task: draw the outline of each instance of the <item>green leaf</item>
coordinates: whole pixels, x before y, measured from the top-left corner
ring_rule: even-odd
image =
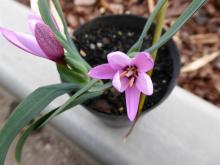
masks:
[[[38,0],[38,4],[41,16],[43,20],[51,29],[55,35],[57,39],[60,43],[69,53],[70,54],[77,59],[74,59],[79,61],[82,59],[77,55],[78,53],[73,51],[66,40],[63,36],[59,31],[54,23],[54,21],[52,20],[50,11],[49,11],[47,2],[44,0]]]
[[[66,41],[65,39],[59,31],[55,25],[51,17],[51,14],[48,8],[48,6],[47,1],[43,0],[38,0],[38,4],[41,16],[43,20],[51,29],[54,33],[57,39],[60,43],[61,45],[62,43],[62,46],[68,50],[69,50],[69,46],[68,46]]]
[[[44,125],[45,124],[59,114],[63,111],[73,103],[74,103],[76,99],[88,91],[94,84],[98,82],[98,80],[94,80],[96,79],[92,80],[90,81],[92,82],[90,82],[85,86],[78,91],[66,102],[54,113],[41,125]]]
[[[78,84],[79,88],[83,85],[86,85],[84,84],[88,83],[89,79],[87,75],[86,77],[86,75],[74,70],[72,70],[69,68],[61,64],[57,64],[57,69],[59,73],[61,80],[65,82],[73,83]]]
[[[44,0],[38,0],[38,4],[41,16],[45,23],[51,28],[55,35],[57,39],[60,43],[66,50],[74,59],[77,62],[81,62],[89,69],[91,68],[89,64],[81,57],[76,47],[74,49],[73,46],[74,46],[73,43],[70,42],[71,39],[68,34],[68,36],[66,36],[68,40],[68,43],[66,40],[63,36],[59,31],[55,25],[53,20],[52,20],[50,11],[49,11],[47,2]],[[58,12],[60,12],[59,9]],[[68,33],[67,30],[66,33]]]
[[[15,151],[15,157],[17,162],[20,163],[22,154],[22,150],[25,142],[30,134],[31,134],[33,130],[37,129],[41,124],[43,122],[56,110],[54,110],[48,113],[44,116],[40,118],[29,126],[21,135],[17,143]]]
[[[56,98],[68,92],[72,91],[76,88],[76,84],[63,83],[65,84],[60,84],[47,86],[39,88],[36,90],[25,99],[15,110],[8,119],[3,127],[0,131],[0,164],[3,165],[4,163],[5,158],[10,145],[15,138],[19,131],[23,128],[35,117],[51,102]]]
[[[140,36],[138,40],[129,50],[127,54],[131,57],[135,55],[133,52],[139,52],[141,49],[143,42],[144,38],[146,35],[151,26],[157,15],[160,10],[163,6],[167,0],[160,0],[155,7],[154,11],[152,12],[147,21]]]
[[[20,137],[16,146],[16,152],[15,156],[18,163],[20,163],[22,154],[22,150],[25,142],[29,136],[33,131],[37,129],[52,115],[60,108],[56,108],[45,115],[41,117],[33,123],[24,131]],[[103,93],[101,92],[92,92],[94,93],[89,92],[78,98],[68,106],[64,109],[58,114],[62,113],[67,110],[73,107],[86,101],[90,99],[101,95]]]
[[[93,87],[88,91],[92,92],[103,91],[111,87],[112,87],[112,82],[110,82],[103,84],[103,82],[102,82],[96,86]]]
[[[59,0],[53,0],[54,5],[61,19],[64,26],[64,31],[68,41],[69,42],[72,49],[72,50],[80,56],[80,55],[77,49],[70,36],[68,30],[68,28],[66,20],[62,11],[62,8],[61,8]]]
[[[69,31],[68,33],[67,23],[63,13],[62,10],[59,0],[53,0],[54,5],[61,19],[64,26],[64,32],[65,34],[69,45],[72,50],[72,51],[68,53],[72,53],[69,55],[73,55],[74,54],[79,57],[80,61],[82,61],[85,66],[89,69],[92,67],[81,57],[79,52],[75,45],[75,44],[70,36]]]
[[[172,38],[173,34],[174,36],[175,34],[195,13],[196,11],[202,7],[207,0],[193,0],[192,2],[176,21],[169,30],[167,30],[165,34],[161,37],[159,41],[153,45],[153,46],[146,50],[147,52],[151,52],[159,48]]]

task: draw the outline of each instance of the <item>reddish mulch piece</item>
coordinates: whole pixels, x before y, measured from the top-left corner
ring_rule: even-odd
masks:
[[[218,0],[209,0],[207,4],[179,31],[174,38],[177,42],[181,55],[181,59],[182,67],[200,58],[205,55],[208,55],[220,49],[220,1]],[[147,0],[128,0],[125,2],[122,0],[95,0],[90,0],[92,5],[88,5],[89,0],[81,0],[86,1],[85,5],[75,5],[73,0],[60,0],[71,30],[73,30],[86,22],[100,15],[123,14],[134,14],[147,17],[149,13]],[[179,80],[179,85],[195,94],[220,107],[220,55],[217,59],[197,70],[185,73],[181,73]],[[170,0],[170,3],[166,19],[166,26],[169,27],[182,12],[191,1],[192,0]],[[18,1],[27,5],[29,0],[18,0]]]

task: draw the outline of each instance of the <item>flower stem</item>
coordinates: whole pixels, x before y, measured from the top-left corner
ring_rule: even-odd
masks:
[[[154,44],[159,40],[162,33],[163,28],[164,20],[168,5],[168,1],[166,1],[166,2],[162,8],[161,9],[159,13],[158,13],[156,26],[155,28],[155,32],[153,38],[153,44]],[[138,114],[139,116],[143,108],[146,98],[147,97],[143,94],[142,93],[141,97],[138,110]],[[158,49],[157,49],[152,52],[152,57],[154,61],[156,60]],[[150,77],[152,74],[153,70],[151,70],[151,71],[147,73]]]
[[[164,20],[168,5],[168,0],[167,0],[159,12],[158,12],[156,25],[155,28],[154,37],[153,35],[153,40],[152,44],[154,44],[159,40],[162,33],[163,28]],[[125,137],[126,139],[129,136],[133,129],[142,111],[146,98],[147,97],[143,94],[141,94],[141,96],[138,109],[138,113],[135,119],[135,120],[132,125],[131,128]],[[152,53],[152,57],[154,61],[156,60],[157,52],[159,50],[154,50]],[[152,75],[152,71],[151,71],[147,73],[150,77]]]

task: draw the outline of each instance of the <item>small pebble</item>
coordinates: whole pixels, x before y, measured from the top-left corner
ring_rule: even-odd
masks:
[[[81,49],[80,51],[80,55],[84,57],[88,54],[84,53],[86,52]]]
[[[122,36],[124,34],[120,31],[119,31],[116,33],[120,36]]]
[[[119,112],[123,112],[124,110],[123,106],[122,108],[121,106],[118,110]]]
[[[88,34],[84,34],[86,35],[83,37],[88,38]]]
[[[90,45],[90,49],[93,50],[97,49],[96,48],[95,44],[91,43]]]
[[[134,36],[134,33],[130,32],[128,32],[128,36],[130,37]]]
[[[103,44],[99,42],[96,44],[98,48],[102,48]]]

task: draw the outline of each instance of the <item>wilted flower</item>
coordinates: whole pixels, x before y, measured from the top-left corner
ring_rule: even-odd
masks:
[[[123,52],[117,51],[118,52],[113,52],[107,55],[108,61],[108,63],[97,66],[91,69],[88,73],[90,77],[100,79],[112,79],[112,83],[115,88],[120,92],[124,92],[125,90],[126,99],[127,113],[130,120],[132,122],[135,118],[137,113],[139,102],[141,92],[142,92],[146,95],[152,95],[153,93],[153,86],[151,78],[145,73],[149,71],[153,68],[154,64],[153,60],[147,52],[141,52],[137,53],[135,57],[131,59],[125,54]]]
[[[29,15],[28,19],[28,23],[32,34],[27,34],[19,32],[12,31],[8,29],[0,27],[0,32],[5,38],[16,46],[31,54],[58,62],[64,55],[64,50],[63,48],[56,38],[53,32],[48,25],[46,25],[40,17],[35,15]],[[56,25],[57,25],[55,21],[54,19],[55,26]]]

